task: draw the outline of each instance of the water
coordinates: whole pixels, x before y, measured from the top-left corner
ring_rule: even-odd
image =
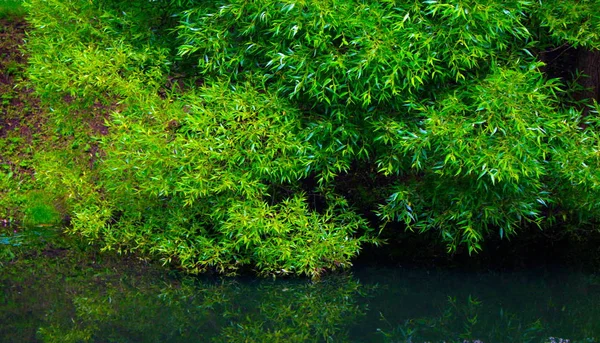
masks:
[[[474,273],[455,271],[394,270],[370,268],[356,274],[364,283],[379,282],[380,288],[369,302],[371,313],[368,326],[377,326],[386,339],[378,340],[384,342],[465,341],[500,342],[551,342],[551,336],[558,342],[560,338],[568,339],[572,342],[597,342],[600,337],[600,276],[572,272],[562,269],[531,270],[518,272],[496,273]],[[381,313],[380,318],[376,318],[375,313]]]
[[[54,245],[43,244],[14,262],[0,263],[0,342],[330,342],[562,342],[600,342],[600,276],[556,268],[503,273],[478,273],[459,271],[431,271],[415,269],[364,267],[354,269],[351,273],[329,276],[318,282],[303,280],[276,280],[251,278],[185,277],[150,264],[126,258],[96,253],[94,249],[79,253]]]

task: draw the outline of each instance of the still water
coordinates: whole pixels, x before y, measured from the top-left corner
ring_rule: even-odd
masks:
[[[250,278],[186,277],[146,263],[89,252],[80,258],[68,250],[54,247],[36,250],[16,261],[0,263],[0,342],[332,342],[563,342],[600,342],[600,276],[556,268],[500,273],[483,273],[395,268],[359,267],[348,273],[329,276],[318,282],[303,280],[275,280]]]

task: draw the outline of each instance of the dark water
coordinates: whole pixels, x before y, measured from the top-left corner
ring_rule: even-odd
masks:
[[[351,273],[329,276],[318,282],[303,280],[276,280],[248,278],[185,277],[139,261],[89,252],[81,256],[59,247],[42,247],[11,262],[0,262],[0,342],[350,342],[600,342],[600,276],[557,269],[532,270],[506,273],[479,273],[367,267],[356,268]]]

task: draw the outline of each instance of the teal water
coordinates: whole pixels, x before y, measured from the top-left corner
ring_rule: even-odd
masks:
[[[115,257],[88,251],[84,257],[78,257],[65,249],[44,246],[17,261],[0,263],[0,342],[345,342],[600,342],[600,276],[554,268],[498,273],[485,273],[396,268],[358,267],[346,274],[330,275],[317,282],[305,280],[277,280],[252,278],[186,277],[131,258]]]

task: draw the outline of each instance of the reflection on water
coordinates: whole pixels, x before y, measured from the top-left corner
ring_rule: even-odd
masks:
[[[560,342],[598,342],[600,338],[600,277],[558,270],[554,270],[505,273],[470,273],[453,271],[433,272],[413,270],[409,271],[372,268],[356,272],[356,276],[367,283],[378,281],[380,286],[368,303],[372,311],[362,324],[369,327],[378,327],[383,338],[377,341],[388,342]],[[378,319],[375,314],[380,314]]]
[[[200,278],[182,277],[142,263],[90,254],[80,261],[59,250],[42,250],[37,257],[24,262],[0,264],[0,341],[7,342],[361,342],[600,342],[600,276],[554,271],[489,274],[370,268],[356,269],[353,274],[335,275],[315,283],[305,280],[270,280],[247,278]]]

